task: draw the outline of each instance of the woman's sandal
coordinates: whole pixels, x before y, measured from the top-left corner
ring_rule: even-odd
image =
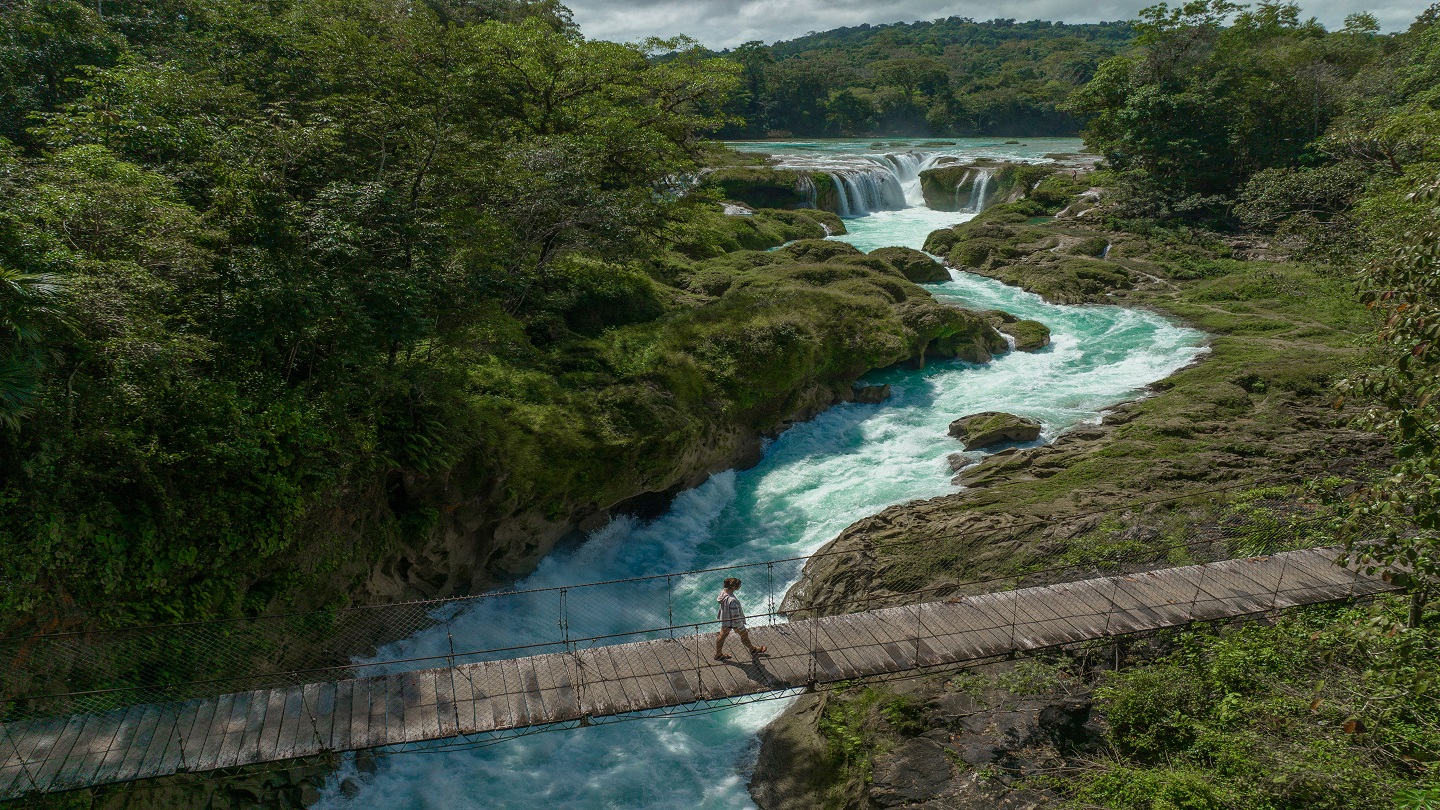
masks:
[[[714,657],[714,660],[719,661],[731,660],[734,657],[729,654],[722,653]]]
[[[765,646],[759,646],[751,649],[750,651],[752,655],[758,655],[765,654],[768,648]]]

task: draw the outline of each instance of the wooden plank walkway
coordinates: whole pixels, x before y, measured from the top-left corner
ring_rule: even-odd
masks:
[[[752,639],[769,647],[768,656],[714,662],[714,633],[277,689],[267,689],[163,705],[142,705],[104,713],[16,722],[0,725],[0,799],[187,772],[198,772],[349,750],[427,741],[750,695],[820,683],[948,665],[1069,643],[1391,591],[1389,584],[1336,565],[1337,549],[1310,550],[996,593],[752,628]]]

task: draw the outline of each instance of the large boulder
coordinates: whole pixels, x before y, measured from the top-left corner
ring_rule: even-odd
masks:
[[[872,251],[867,255],[887,262],[902,273],[910,281],[920,283],[950,281],[949,272],[939,263],[922,251],[904,247],[884,247]]]
[[[947,211],[976,211],[982,202],[976,194],[976,184],[993,170],[963,165],[947,165],[922,171],[919,176],[926,206],[934,210]]]
[[[848,243],[822,239],[805,239],[786,246],[779,252],[799,262],[818,263],[849,257],[858,257],[866,254]]]
[[[832,213],[839,211],[839,193],[831,176],[825,173],[801,171],[760,166],[718,168],[708,173],[704,179],[705,183],[718,188],[726,199],[744,203],[752,208],[817,209]],[[833,234],[844,233],[843,226],[835,227],[827,223]]]
[[[927,298],[906,300],[897,307],[897,311],[906,327],[914,335],[916,360],[922,367],[926,358],[957,359],[977,363],[988,363],[994,355],[1008,349],[1008,344],[983,315],[972,311],[944,305]]]
[[[1040,437],[1043,427],[1038,421],[1002,412],[984,412],[955,420],[949,427],[949,435],[960,440],[967,451],[982,449],[1005,443],[1034,441]]]
[[[1029,352],[1039,351],[1050,344],[1051,336],[1050,329],[1043,323],[1027,319],[1001,324],[997,327],[999,331],[1012,337],[1015,341],[1015,350]]]

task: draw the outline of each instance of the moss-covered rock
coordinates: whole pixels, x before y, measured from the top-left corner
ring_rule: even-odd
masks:
[[[910,281],[918,283],[949,281],[950,277],[945,268],[925,253],[911,248],[901,247],[886,247],[871,251],[868,255],[887,262],[902,273]]]
[[[1038,321],[1027,319],[1004,323],[997,327],[999,331],[1014,338],[1016,351],[1033,352],[1041,350],[1050,344],[1051,335],[1049,327]]]
[[[1009,345],[982,314],[940,304],[927,296],[907,300],[898,309],[901,319],[916,338],[916,361],[923,366],[924,359],[956,359],[979,363],[989,362],[995,354],[1005,350]]]
[[[926,205],[933,210],[948,211],[959,211],[970,206],[975,184],[979,178],[990,170],[967,165],[947,165],[922,171],[919,175],[920,182]]]
[[[755,208],[796,208],[815,204],[816,189],[809,173],[755,166],[737,166],[717,169],[705,176],[705,183],[716,187],[723,193],[725,198],[745,203]]]
[[[839,194],[833,178],[826,173],[781,169],[765,166],[725,166],[712,171],[705,176],[704,183],[719,190],[723,197],[759,209],[805,209],[821,211],[834,215],[839,209]],[[829,227],[832,235],[844,234],[845,230],[837,215],[819,220]]]
[[[949,435],[962,441],[966,450],[978,450],[1005,443],[1034,441],[1040,437],[1043,427],[1038,421],[1002,412],[985,412],[961,418],[951,423],[949,427]]]
[[[865,256],[864,252],[845,242],[821,239],[805,239],[786,246],[785,248],[778,252],[798,262],[825,262],[836,258]]]

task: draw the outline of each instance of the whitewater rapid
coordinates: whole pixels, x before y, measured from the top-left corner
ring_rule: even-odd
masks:
[[[1052,329],[1052,346],[1033,354],[1011,352],[982,367],[957,361],[932,363],[923,371],[895,368],[872,373],[865,382],[891,384],[892,398],[879,405],[841,404],[770,442],[760,464],[748,470],[724,472],[677,498],[668,513],[649,523],[619,518],[575,548],[554,553],[517,587],[539,588],[763,561],[811,553],[855,521],[896,503],[956,492],[947,456],[961,449],[946,429],[956,417],[987,410],[1007,411],[1041,420],[1044,442],[1079,423],[1097,422],[1106,408],[1138,396],[1145,387],[1193,361],[1203,350],[1203,335],[1147,312],[1107,306],[1059,306],[989,279],[959,272],[951,281],[927,286],[938,299],[973,308],[996,308],[1044,322]],[[758,749],[757,734],[788,702],[773,699],[694,716],[649,718],[522,737],[468,750],[406,753],[382,758],[375,773],[358,774],[352,758],[330,782],[321,808],[682,808],[753,808],[746,786]],[[554,639],[554,616],[516,599],[475,604],[450,620],[456,650],[484,647],[499,633],[518,642]],[[838,238],[868,250],[887,245],[919,247],[928,231],[969,218],[913,206],[846,221],[850,234]],[[591,596],[580,635],[632,629],[666,603],[620,589]],[[715,595],[723,572],[671,582],[676,621],[713,619]],[[383,648],[373,661],[443,653],[451,640],[438,628]],[[763,612],[761,584],[749,575],[741,596],[751,614]],[[773,571],[779,593],[799,571],[796,563]]]

